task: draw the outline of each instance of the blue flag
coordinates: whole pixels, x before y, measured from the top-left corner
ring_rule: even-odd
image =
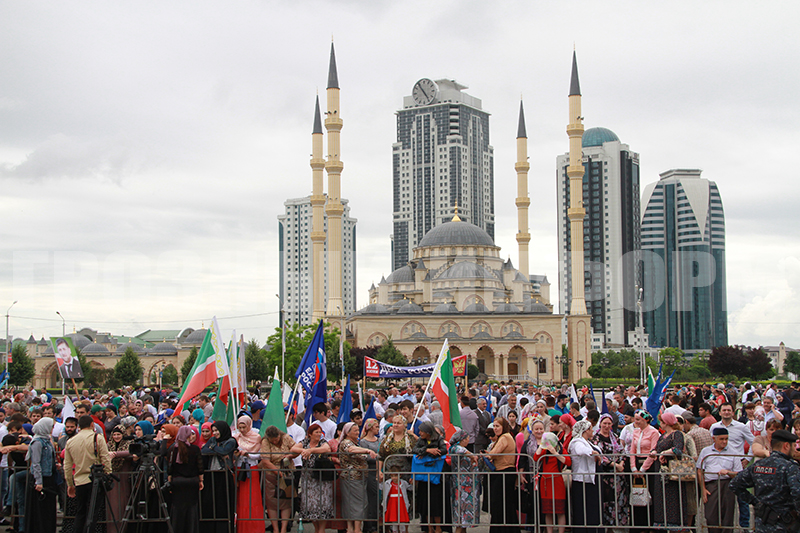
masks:
[[[602,403],[601,414],[605,414],[608,413],[608,407],[605,396],[604,388],[601,388],[601,397],[602,397],[601,401]]]
[[[307,349],[295,374],[300,384],[306,391],[306,409],[305,420],[308,427],[312,418],[313,408],[316,404],[327,401],[327,372],[323,324],[321,319],[311,343]]]
[[[341,404],[337,420],[337,424],[351,421],[350,415],[353,408],[352,401],[352,397],[350,385],[350,375],[348,374]]]
[[[7,370],[3,370],[0,374],[0,388],[5,387],[9,378],[9,374]]]
[[[363,421],[365,421],[370,418],[376,419],[377,421],[377,417],[374,406],[374,402],[375,400],[371,398],[369,404],[369,406],[366,411],[363,417]]]

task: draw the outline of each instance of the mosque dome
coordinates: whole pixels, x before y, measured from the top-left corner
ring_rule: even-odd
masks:
[[[398,314],[424,314],[423,308],[413,302],[409,301],[399,308]]]
[[[483,266],[473,262],[467,261],[463,261],[453,265],[436,277],[437,280],[460,279],[490,279],[497,282],[497,277],[490,271]]]
[[[598,147],[607,142],[619,141],[620,140],[614,132],[606,128],[601,127],[589,128],[584,132],[582,140],[582,147]]]
[[[111,355],[108,349],[102,345],[97,343],[92,343],[84,347],[81,351],[82,355],[87,356],[106,356]]]
[[[173,344],[166,342],[156,344],[149,352],[149,355],[177,355],[177,348]]]
[[[458,309],[454,304],[450,303],[440,303],[433,311],[434,314],[452,314],[459,313]]]
[[[129,348],[133,349],[134,353],[138,355],[145,355],[145,351],[143,347],[133,342],[129,342],[118,346],[118,347],[115,353],[118,355],[124,354],[127,350]]]
[[[417,247],[448,246],[488,246],[495,247],[495,243],[486,231],[473,224],[462,221],[451,221],[435,227],[426,234],[419,243]]]
[[[81,351],[90,344],[93,342],[85,336],[77,333],[67,334],[67,337],[71,338],[74,346]]]
[[[195,330],[191,333],[184,339],[183,344],[195,344],[200,345],[204,341],[207,331],[208,330],[204,328]]]
[[[388,278],[385,279],[386,283],[414,283],[414,273],[412,268],[409,264],[396,270],[390,274]]]
[[[515,305],[510,303],[502,303],[495,308],[494,313],[497,314],[515,314],[520,312],[519,308]]]
[[[464,309],[464,313],[475,314],[486,314],[490,312],[488,308],[482,303],[477,302],[472,304],[471,304]]]
[[[539,314],[552,314],[552,311],[548,307],[541,303],[536,302],[535,300],[531,299],[525,304],[524,309],[524,313]]]
[[[359,314],[387,314],[390,312],[388,308],[382,304],[376,303],[372,303],[360,310]]]

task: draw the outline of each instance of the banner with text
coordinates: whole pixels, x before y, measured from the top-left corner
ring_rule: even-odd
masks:
[[[369,357],[364,357],[365,363],[364,376],[372,378],[386,378],[390,379],[401,378],[430,377],[435,366],[435,363],[419,366],[406,367],[391,365]],[[462,377],[466,375],[467,358],[466,354],[452,358],[453,364],[454,376],[458,377]]]

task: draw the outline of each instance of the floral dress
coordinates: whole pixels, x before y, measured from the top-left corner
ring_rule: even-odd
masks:
[[[333,518],[334,512],[333,481],[321,481],[312,477],[312,471],[321,455],[317,454],[311,454],[308,459],[303,459],[303,465],[301,479],[301,516],[305,521],[326,520]],[[308,449],[311,444],[307,436],[302,442],[303,448]],[[327,441],[321,437],[318,446],[322,446]]]
[[[627,527],[630,523],[630,507],[629,503],[630,485],[628,477],[624,474],[614,475],[615,469],[610,460],[604,457],[597,469],[602,472],[600,485],[602,521],[604,525],[618,527]],[[619,441],[617,436],[612,432],[607,438],[598,432],[594,437],[593,442],[600,448],[603,455],[616,455],[613,462],[626,461],[626,459],[620,456],[624,451],[623,444]]]
[[[471,456],[466,448],[456,444],[450,447],[449,454],[451,461],[451,467],[454,474],[450,477],[451,483],[451,490],[452,522],[457,527],[467,527],[480,525],[480,476]]]
[[[688,514],[687,494],[686,490],[682,490],[679,481],[670,481],[668,476],[658,476],[653,491],[654,517],[656,525],[671,527],[684,527],[689,524],[686,518]],[[682,456],[684,448],[684,434],[677,430],[661,436],[656,445],[655,451],[660,453],[671,449],[675,455],[668,459],[673,460]]]

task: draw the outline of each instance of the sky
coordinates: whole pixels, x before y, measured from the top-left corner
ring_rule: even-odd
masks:
[[[341,93],[343,192],[358,223],[358,308],[368,303],[368,287],[390,273],[392,144],[396,139],[395,113],[419,78],[451,78],[463,83],[489,113],[495,160],[496,242],[517,266],[515,140],[519,98],[524,100],[529,138],[531,273],[547,274],[557,299],[556,155],[567,152],[567,99],[572,52],[577,49],[585,127],[608,127],[640,155],[641,189],[669,168],[697,168],[718,185],[725,210],[730,344],[800,346],[800,247],[797,175],[791,156],[798,144],[800,48],[796,33],[800,4],[793,2],[644,2],[324,1],[0,2],[0,314],[10,305],[10,332],[13,337],[48,336],[81,327],[130,336],[148,329],[198,328],[216,314],[223,330],[233,329],[263,342],[278,324],[278,218],[286,199],[307,196],[311,190],[310,152],[315,94],[320,91],[323,107],[331,38],[335,44]]]

